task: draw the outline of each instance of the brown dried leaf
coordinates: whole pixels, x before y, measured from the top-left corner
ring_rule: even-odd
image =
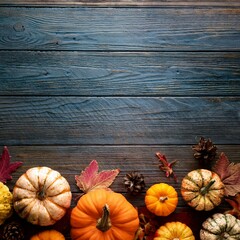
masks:
[[[222,152],[218,160],[215,165],[214,165],[212,170],[219,175],[221,179],[225,186],[225,196],[234,196],[238,193],[240,192],[240,163],[236,163],[236,164],[230,162],[225,154]]]
[[[228,210],[224,213],[228,213],[231,214],[235,216],[239,219],[240,219],[240,193],[237,194],[233,197],[225,198],[225,199],[232,207],[232,209],[230,210]]]

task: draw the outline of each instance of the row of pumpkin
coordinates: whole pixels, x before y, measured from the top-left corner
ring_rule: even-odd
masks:
[[[0,218],[0,225],[9,217],[14,209],[19,216],[31,223],[42,226],[48,226],[52,225],[61,219],[65,214],[71,203],[72,195],[69,184],[65,178],[58,172],[48,167],[35,167],[26,171],[17,181],[11,194],[7,186],[1,183],[0,188],[1,195],[0,199],[1,203]],[[139,227],[139,217],[136,209],[122,194],[103,189],[96,189],[83,195],[71,212],[70,222],[71,228],[71,238],[74,240],[127,240],[140,239],[136,234]],[[181,193],[184,200],[192,207],[199,211],[209,211],[220,204],[224,194],[224,185],[217,174],[209,170],[203,169],[198,169],[190,172],[183,178],[181,186]],[[232,215],[217,213],[203,223],[200,235],[200,240],[225,239],[240,239],[240,221]],[[157,183],[152,186],[146,191],[145,200],[145,204],[148,210],[158,216],[167,216],[175,211],[178,201],[178,196],[176,190],[171,186],[165,183]],[[190,228],[183,223],[179,222],[171,222],[159,227],[155,234],[154,240],[174,240],[178,239],[187,240],[194,240],[195,238]],[[55,230],[49,230],[32,237],[31,240],[48,239],[60,240],[65,239],[63,235]],[[53,236],[46,237],[46,233]]]

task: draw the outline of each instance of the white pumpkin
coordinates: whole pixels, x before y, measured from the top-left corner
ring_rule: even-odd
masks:
[[[200,231],[200,239],[203,240],[240,240],[240,220],[233,216],[234,215],[228,214],[217,213],[210,217],[204,221],[202,225],[202,229]]]
[[[44,226],[52,225],[63,217],[70,206],[72,197],[69,184],[65,178],[58,172],[47,167],[35,167],[26,171],[17,181],[14,187],[13,192],[13,205],[15,210],[19,215],[21,217],[33,224]]]

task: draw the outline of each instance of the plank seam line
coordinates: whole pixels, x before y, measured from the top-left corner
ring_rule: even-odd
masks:
[[[210,5],[209,3],[195,5],[197,4],[178,4],[180,5],[168,4],[163,5],[155,4],[150,5],[144,4],[138,4],[140,5],[134,4],[125,5],[117,4],[100,4],[92,3],[85,4],[87,3],[82,3],[56,4],[50,4],[44,3],[45,5],[35,3],[31,4],[25,4],[27,3],[19,4],[9,3],[3,4],[5,3],[0,3],[0,7],[11,8],[62,8],[60,9],[69,8],[85,8],[94,9],[92,8],[101,9],[117,8],[121,9],[138,8],[142,9],[146,8],[163,9],[211,9],[213,8],[218,9],[235,8],[233,9],[240,8],[240,5],[237,1],[236,3],[228,4],[218,4],[220,5],[214,4]]]
[[[63,49],[60,50],[56,49],[1,49],[0,47],[0,52],[77,52],[96,53],[240,53],[240,47],[239,45],[239,49],[219,49],[213,50],[215,49],[203,50],[197,50],[199,49],[193,50],[146,50],[119,50],[121,49],[115,50],[97,50],[99,49],[91,50],[77,50],[71,49],[73,50]]]
[[[183,99],[192,98],[203,98],[201,99],[210,98],[224,98],[229,99],[240,98],[240,95],[227,95],[229,94],[223,95],[196,95],[187,95],[189,96],[183,95],[134,95],[86,95],[61,95],[63,94],[55,95],[51,95],[47,94],[39,95],[34,94],[30,95],[17,94],[5,95],[1,94],[0,97],[3,98],[30,98],[86,98],[91,99],[89,98],[95,99],[100,98],[104,99],[105,97],[106,99],[110,98],[114,99],[119,98],[125,99],[124,98],[132,99],[137,98],[145,99],[152,98],[170,98],[168,99],[177,98],[185,98]]]
[[[155,147],[159,147],[163,146],[168,147],[190,147],[198,142],[192,142],[194,143],[176,144],[171,143],[153,144],[50,144],[8,144],[9,148],[12,147],[30,147],[28,146],[35,147],[151,147],[149,146]],[[219,146],[240,146],[240,142],[238,143],[230,143],[232,144],[226,143],[217,143],[215,142],[217,141],[213,142]]]

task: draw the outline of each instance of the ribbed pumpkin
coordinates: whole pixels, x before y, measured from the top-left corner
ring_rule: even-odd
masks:
[[[126,199],[122,194],[109,191],[102,189],[98,189],[89,192],[81,197],[78,202],[76,207],[74,207],[72,211],[70,220],[71,226],[71,236],[73,240],[133,240],[135,233],[139,226],[139,220],[137,211]]]
[[[216,213],[211,217],[207,218],[203,223],[202,225],[202,229],[200,231],[200,239],[203,240],[239,240],[240,238],[240,220],[239,220],[235,217],[233,215],[229,214]]]
[[[183,198],[188,204],[190,206],[200,211],[203,210],[208,211],[212,209],[220,204],[223,196],[224,196],[224,185],[221,181],[220,177],[215,173],[211,171],[204,169],[198,169],[190,172],[183,178],[181,186],[181,193]]]
[[[44,231],[43,231],[31,237],[30,240],[65,240],[65,239],[64,235],[59,232],[55,230],[46,230]]]
[[[10,217],[12,215],[13,209],[13,198],[12,194],[7,186],[1,182],[0,183],[0,225],[2,225],[6,219]]]
[[[70,206],[72,196],[69,185],[66,179],[58,172],[47,167],[35,167],[26,171],[17,181],[14,187],[13,192],[14,208],[19,215],[21,217],[33,224],[37,224],[42,226],[46,226],[54,224],[55,222],[59,220],[65,215],[66,211]]]
[[[195,238],[192,231],[186,224],[179,222],[169,222],[159,228],[156,232],[154,236],[154,240],[195,240]]]
[[[173,212],[176,208],[178,201],[178,196],[176,190],[171,186],[165,183],[159,183],[151,186],[147,191],[145,197],[145,203],[148,210],[158,216],[167,216]]]

